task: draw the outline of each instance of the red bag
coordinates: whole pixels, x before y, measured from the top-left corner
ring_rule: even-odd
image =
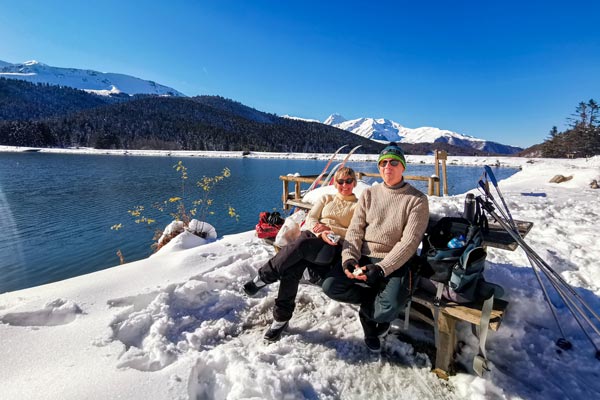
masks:
[[[256,227],[256,233],[259,238],[275,238],[280,229],[283,224],[283,220],[278,213],[261,212],[259,216],[259,221]]]

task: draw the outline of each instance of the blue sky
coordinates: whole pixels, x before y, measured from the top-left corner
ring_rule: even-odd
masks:
[[[543,141],[554,124],[561,130],[579,102],[600,98],[600,1],[447,1],[236,1],[66,1],[0,1],[0,60],[16,63],[34,59],[53,66],[82,68],[129,74],[170,86],[188,95],[221,95],[266,112],[323,120],[333,112],[350,119],[368,117],[392,119],[408,127],[433,126],[503,143],[525,147]]]

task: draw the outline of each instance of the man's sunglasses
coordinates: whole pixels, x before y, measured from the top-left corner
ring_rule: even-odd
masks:
[[[352,184],[354,182],[354,178],[349,178],[345,179],[338,179],[337,182],[339,185],[343,185],[344,183],[348,184]]]
[[[391,160],[383,160],[378,164],[379,168],[383,168],[386,167],[388,163],[392,166],[395,167],[399,165],[401,161],[393,159]]]

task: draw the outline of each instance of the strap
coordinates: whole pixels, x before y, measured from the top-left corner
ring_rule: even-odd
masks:
[[[479,353],[474,357],[473,368],[477,375],[481,377],[484,371],[489,371],[487,363],[487,358],[485,349],[485,345],[489,328],[489,323],[494,301],[494,296],[493,294],[483,302],[480,324],[478,330],[479,346]]]
[[[408,330],[409,328],[410,313],[412,301],[412,295],[411,298],[409,298],[406,304],[404,318],[404,323],[403,330]]]
[[[439,329],[438,325],[441,300],[442,295],[444,287],[444,284],[438,281],[436,295],[433,302],[434,306],[433,314],[434,320],[434,328],[435,342],[437,347],[439,341]]]

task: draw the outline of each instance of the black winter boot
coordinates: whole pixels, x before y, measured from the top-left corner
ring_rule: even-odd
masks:
[[[265,332],[264,339],[270,341],[276,341],[280,338],[283,331],[287,328],[289,321],[281,322],[277,321],[273,321],[273,322],[269,329]]]
[[[243,289],[246,294],[251,297],[255,295],[261,289],[267,285],[266,283],[262,281],[259,275],[257,275],[254,279],[244,284]]]
[[[363,328],[364,336],[364,340],[367,347],[371,352],[376,353],[381,353],[381,342],[379,337],[378,324],[373,321],[368,319],[361,314],[363,313],[359,313],[359,317],[361,324]]]

